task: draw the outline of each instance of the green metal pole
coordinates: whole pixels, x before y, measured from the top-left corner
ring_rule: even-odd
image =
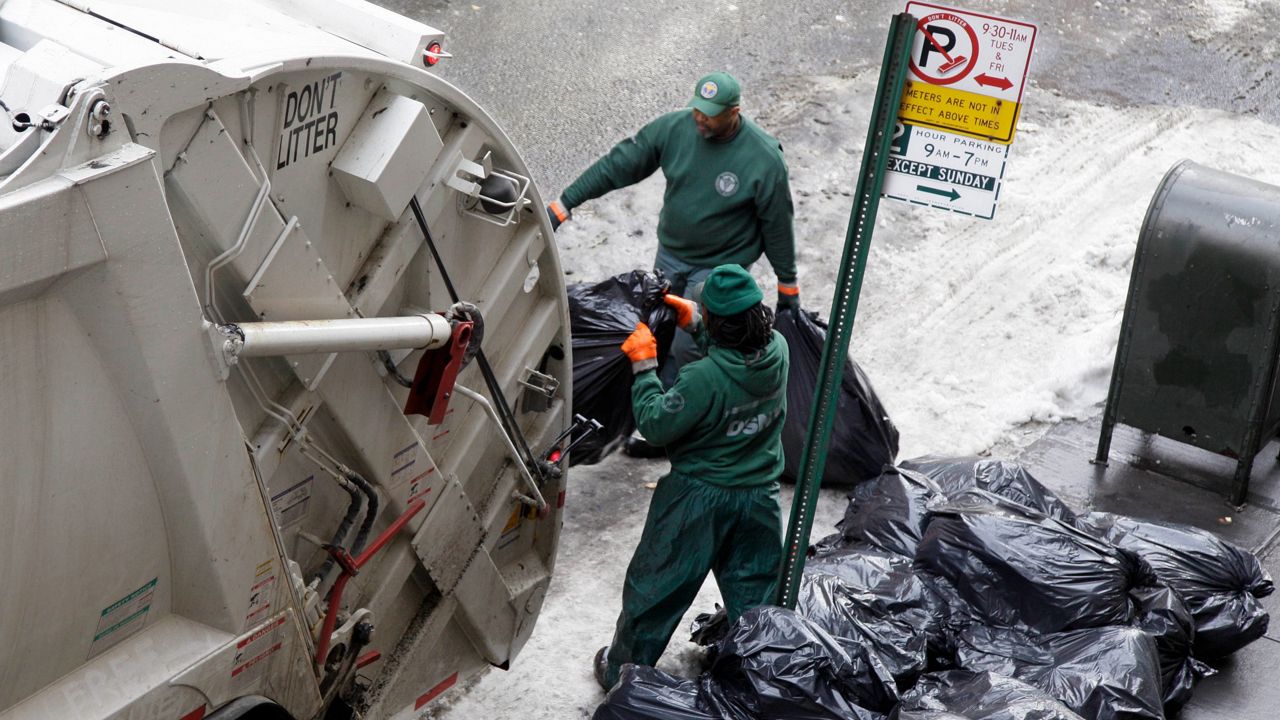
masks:
[[[782,564],[779,571],[778,605],[793,609],[796,603],[818,497],[818,489],[825,466],[834,419],[834,412],[849,346],[895,125],[908,68],[909,57],[916,27],[916,19],[906,12],[893,17],[889,33],[844,249],[831,309],[816,390],[794,493]]]

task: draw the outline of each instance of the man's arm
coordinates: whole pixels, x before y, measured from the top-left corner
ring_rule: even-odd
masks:
[[[645,126],[635,135],[620,142],[579,176],[561,195],[560,201],[569,211],[583,203],[612,191],[641,181],[658,169],[660,161],[662,137],[659,118]]]
[[[793,284],[797,278],[795,255],[794,214],[788,178],[785,169],[780,169],[773,182],[765,184],[757,198],[757,215],[760,225],[766,255],[779,281]]]
[[[799,305],[794,227],[794,213],[786,168],[781,166],[774,181],[765,185],[756,200],[757,214],[766,255],[778,280],[778,307]]]
[[[648,370],[636,375],[632,390],[632,405],[637,428],[649,443],[661,446],[666,445],[686,435],[691,431],[706,412],[707,396],[704,389],[696,387],[697,383],[690,381],[688,372],[682,372],[671,389],[663,392],[662,384],[654,370]]]

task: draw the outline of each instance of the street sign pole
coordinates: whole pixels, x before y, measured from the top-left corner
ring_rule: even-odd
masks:
[[[916,19],[907,12],[894,16],[889,33],[836,286],[816,389],[801,459],[799,476],[796,481],[782,564],[779,571],[778,605],[793,609],[796,603],[818,497],[818,490],[825,466],[839,392],[885,175],[916,28]]]

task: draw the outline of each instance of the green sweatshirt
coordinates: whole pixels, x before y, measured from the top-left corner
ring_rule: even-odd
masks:
[[[765,253],[779,281],[793,283],[797,278],[792,204],[787,171],[780,143],[744,116],[739,131],[728,141],[712,141],[700,137],[690,109],[665,114],[643,127],[636,135],[621,142],[591,166],[561,194],[561,201],[569,209],[619,188],[639,182],[661,167],[667,183],[657,231],[660,244],[683,262],[702,267],[733,263],[747,267]]]
[[[744,487],[764,485],[777,480],[784,468],[781,433],[786,410],[786,391],[789,360],[786,340],[775,330],[771,342],[760,353],[749,355],[710,344],[705,357],[682,367],[674,385],[665,393],[655,370],[645,371],[636,377],[632,392],[633,411],[638,429],[650,443],[666,447],[673,470],[719,486]]]

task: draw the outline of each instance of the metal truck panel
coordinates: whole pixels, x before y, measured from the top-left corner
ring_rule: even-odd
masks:
[[[421,186],[443,145],[423,104],[383,89],[372,100],[331,166],[335,178],[351,202],[388,220],[396,220],[407,208],[412,191]],[[331,120],[336,120],[336,116],[326,116],[326,133]]]
[[[93,219],[82,193],[66,178],[54,177],[32,186],[0,197],[0,212],[6,220],[5,231],[7,236],[17,238],[47,238],[43,243],[0,243],[0,303],[10,305],[43,293],[55,280],[106,259],[106,250],[94,226]]]
[[[289,16],[319,28],[385,56],[410,65],[420,63],[425,49],[433,42],[443,40],[444,34],[434,28],[411,20],[380,7],[356,0],[264,0],[266,4]]]
[[[236,0],[232,3],[12,0],[0,5],[0,100],[39,121],[0,138],[0,401],[7,411],[0,424],[0,489],[17,501],[0,508],[0,536],[12,539],[0,576],[0,717],[132,717],[210,713],[237,697],[261,694],[300,718],[314,717],[339,693],[373,717],[420,715],[443,690],[487,664],[507,665],[529,637],[554,566],[563,477],[529,465],[502,426],[513,423],[537,457],[566,428],[571,394],[567,307],[559,262],[540,198],[518,153],[495,123],[463,93],[422,69],[422,50],[439,32],[353,0],[342,0],[343,13],[313,0]],[[443,280],[445,267],[461,299],[477,304],[484,316],[484,350],[510,419],[475,362],[461,370],[449,409],[437,424],[403,412],[408,393],[391,375],[412,375],[423,353],[409,340],[389,341],[394,374],[377,354],[363,350],[309,353],[281,356],[227,351],[236,323],[344,320],[343,331],[367,338],[364,318],[436,317],[454,302]],[[354,528],[334,535],[358,488],[353,477],[366,478],[380,506],[365,543],[382,549],[360,554]],[[359,570],[335,603],[336,571],[322,572],[331,538],[343,547],[341,566]],[[409,111],[389,128],[355,129],[382,103]],[[416,195],[444,268],[431,257],[407,199]],[[525,386],[536,369],[550,377],[551,396]],[[374,198],[352,202],[349,180],[366,180]],[[367,688],[352,683],[355,657],[366,655]],[[380,141],[389,153],[387,165],[363,162]],[[515,199],[486,195],[493,183],[515,191]],[[343,182],[329,172],[338,157],[348,158]]]
[[[4,457],[41,462],[33,449],[44,448],[42,466],[5,468],[0,485],[27,498],[11,507],[6,523],[40,561],[37,566],[3,568],[18,596],[5,604],[6,650],[2,701],[7,707],[78,666],[90,681],[84,692],[106,692],[108,679],[81,665],[122,641],[148,637],[171,614],[230,635],[242,631],[251,602],[247,587],[258,565],[275,552],[229,401],[212,373],[193,290],[163,197],[151,150],[130,144],[91,163],[67,169],[61,176],[83,197],[109,260],[64,276],[36,299],[5,307],[5,315],[24,319],[25,328],[6,323],[4,368],[10,373],[37,369],[54,374],[12,388],[25,394],[4,405],[22,410],[6,416]],[[186,420],[195,406],[202,409],[197,425]],[[26,363],[13,352],[35,353]]]

